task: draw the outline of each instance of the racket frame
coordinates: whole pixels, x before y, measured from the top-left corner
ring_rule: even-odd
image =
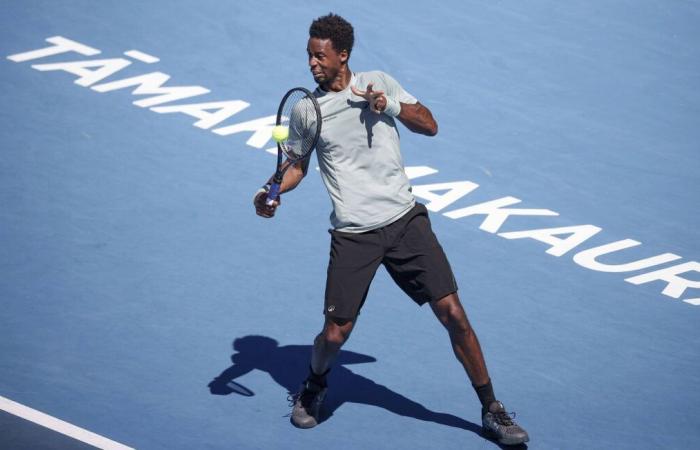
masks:
[[[278,108],[276,119],[276,126],[282,125],[283,116],[282,112],[288,98],[296,91],[301,91],[311,100],[317,115],[317,123],[316,132],[309,151],[303,156],[299,158],[293,158],[283,150],[283,142],[277,142],[277,161],[276,170],[269,188],[266,203],[270,207],[278,197],[284,174],[289,167],[295,163],[307,158],[311,155],[320,137],[322,118],[320,107],[312,92],[302,87],[296,87],[289,90],[284,96]],[[283,156],[287,156],[288,165],[283,163]]]

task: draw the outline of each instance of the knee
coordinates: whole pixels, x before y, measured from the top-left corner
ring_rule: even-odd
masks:
[[[316,338],[316,343],[328,348],[328,347],[339,348],[343,345],[346,339],[340,331],[336,330],[324,329]]]
[[[349,336],[351,326],[341,326],[331,322],[326,325],[321,333],[317,337],[316,339],[326,346],[340,348],[345,343]]]
[[[456,310],[452,310],[452,309],[448,312],[445,326],[447,327],[450,333],[457,334],[471,334],[473,331],[469,322],[466,317],[462,309]]]
[[[468,320],[465,312],[459,301],[450,301],[441,308],[439,316],[441,322],[446,327],[450,334],[459,334],[468,335],[474,333]]]

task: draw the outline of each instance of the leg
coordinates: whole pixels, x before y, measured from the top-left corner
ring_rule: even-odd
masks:
[[[327,388],[326,375],[343,345],[347,340],[354,326],[355,320],[340,319],[326,316],[324,327],[314,340],[311,362],[311,372],[303,384],[302,389],[295,400],[291,418],[293,424],[301,428],[312,428],[320,422],[320,409],[325,397]]]
[[[489,382],[489,376],[478,339],[468,320],[456,292],[430,303],[432,310],[448,332],[455,355],[464,368],[470,380],[474,386],[483,386]]]
[[[386,255],[383,262],[392,277],[401,288],[419,305],[429,301],[433,312],[448,332],[455,356],[463,366],[471,382],[482,405],[482,421],[484,430],[502,444],[509,445],[528,441],[527,433],[512,420],[505,410],[501,402],[496,400],[478,339],[468,320],[457,294],[457,287],[452,270],[445,254],[431,229],[429,218],[425,206],[418,204],[413,212],[396,222],[405,226],[400,240]]]
[[[366,298],[368,290],[377,268],[381,262],[383,251],[378,234],[374,232],[356,234],[331,231],[331,248],[326,285],[324,308],[326,313],[324,327],[315,339],[311,359],[310,374],[304,382],[300,393],[295,399],[291,417],[292,423],[301,428],[310,428],[319,424],[319,412],[327,390],[326,375],[343,345],[349,337],[354,326],[355,320]],[[351,318],[353,319],[340,319],[339,317]]]
[[[465,369],[482,403],[482,420],[484,433],[505,445],[515,445],[528,442],[529,437],[526,431],[512,420],[501,402],[495,399],[492,387],[479,342],[467,318],[456,292],[430,303],[435,314],[448,331],[455,355]]]
[[[324,327],[315,339],[312,353],[311,366],[313,372],[318,375],[323,375],[328,371],[340,350],[342,346],[347,340],[354,326],[355,321],[351,320],[334,318],[326,316]]]
[[[326,311],[324,327],[314,340],[311,363],[312,374],[321,376],[328,371],[342,346],[348,338],[354,326],[356,318],[366,299],[370,284],[381,261],[383,251],[376,233],[350,234],[331,231],[331,250],[326,282],[324,309]]]

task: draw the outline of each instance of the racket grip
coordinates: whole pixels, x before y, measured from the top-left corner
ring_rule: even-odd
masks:
[[[279,194],[280,188],[280,183],[275,182],[274,181],[270,187],[267,198],[266,203],[270,207],[277,198]]]

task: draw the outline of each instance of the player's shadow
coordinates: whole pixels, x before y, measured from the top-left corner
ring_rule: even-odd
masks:
[[[344,366],[352,364],[376,362],[376,359],[370,356],[348,351],[341,351],[328,377],[329,389],[324,405],[321,422],[328,420],[341,405],[348,402],[377,406],[399,415],[462,429],[481,434],[481,426],[450,414],[432,411],[420,404],[386,387],[353,372]],[[228,395],[234,393],[246,396],[253,396],[254,392],[234,380],[256,369],[267,373],[291,395],[299,391],[302,381],[307,375],[311,352],[311,345],[295,345],[279,346],[276,340],[266,336],[250,335],[233,340],[233,347],[235,352],[231,357],[233,365],[226,369],[209,383],[210,393],[217,395]]]

